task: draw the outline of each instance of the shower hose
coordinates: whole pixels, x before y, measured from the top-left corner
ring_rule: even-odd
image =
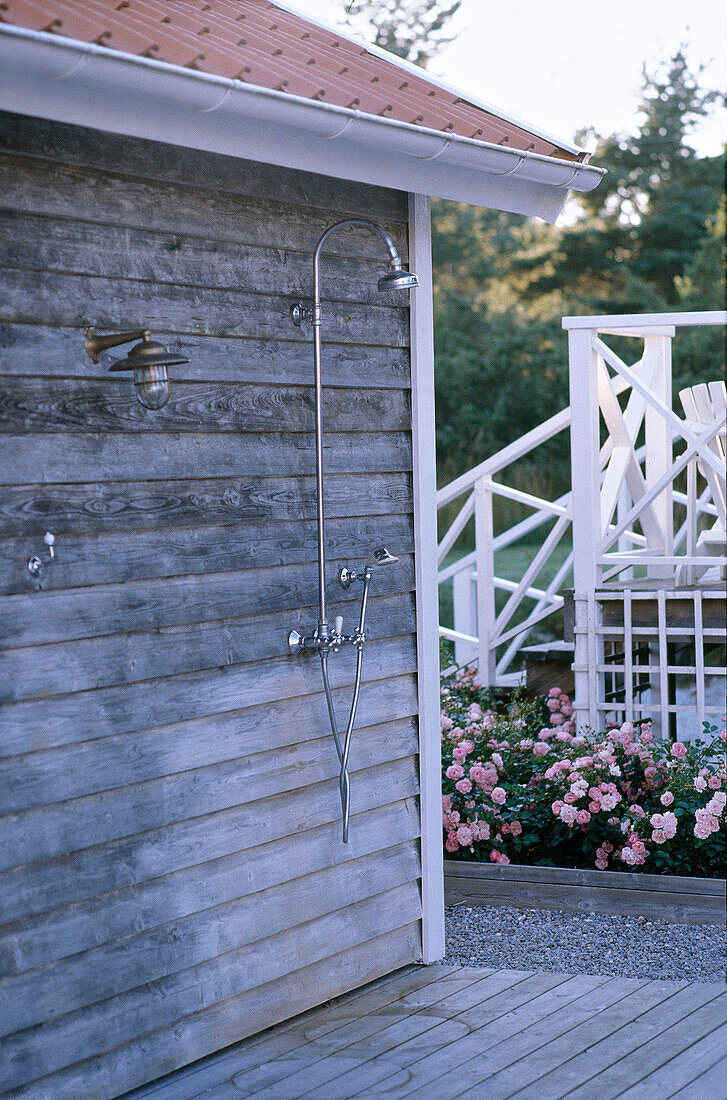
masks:
[[[365,641],[365,622],[369,587],[371,576],[368,568],[364,577],[364,583],[358,628],[355,638],[357,652],[353,694],[344,737],[341,739],[334,707],[328,672],[328,650],[322,650],[320,654],[324,687],[330,723],[340,765],[339,788],[342,811],[342,843],[348,843],[350,810],[350,782],[348,766],[352,734],[354,727],[359,697],[362,670],[363,648]]]

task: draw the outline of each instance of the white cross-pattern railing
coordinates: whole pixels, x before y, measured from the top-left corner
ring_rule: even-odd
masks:
[[[570,526],[570,494],[555,501],[549,501],[505,484],[495,477],[552,438],[567,429],[570,423],[570,411],[565,409],[440,490],[437,495],[438,510],[464,496],[460,510],[441,540],[438,553],[440,586],[452,581],[453,587],[453,630],[440,625],[440,634],[455,642],[455,660],[459,665],[477,659],[480,678],[486,687],[503,681],[517,651],[534,626],[561,608],[564,600],[558,591],[572,565],[572,554],[568,556],[551,582],[544,589],[533,583]],[[518,583],[499,576],[495,572],[495,553],[531,535],[553,518],[555,524]],[[498,494],[533,509],[531,516],[496,536],[493,523],[493,497]],[[447,566],[443,564],[474,515],[475,549]],[[515,614],[526,599],[532,603],[525,620],[512,624]],[[510,593],[504,607],[496,614],[495,590]],[[505,648],[498,661],[498,650]]]
[[[443,488],[437,494],[438,510],[464,496],[465,500],[439,543],[439,586],[453,582],[453,629],[440,625],[440,635],[454,642],[456,663],[460,665],[476,660],[484,686],[509,683],[519,678],[510,671],[516,656],[535,628],[564,607],[561,593],[573,569],[573,552],[568,553],[544,588],[535,583],[560,543],[568,537],[571,524],[571,493],[551,501],[505,484],[494,478],[571,426],[570,408],[566,408]],[[553,520],[552,526],[518,582],[498,575],[494,564],[497,552],[524,541],[531,546],[533,534]],[[533,509],[532,515],[496,535],[493,528],[493,499],[497,494]],[[475,548],[445,567],[445,561],[474,515]],[[643,536],[628,530],[620,536],[620,545],[644,544]],[[499,614],[496,610],[495,591],[510,594]],[[524,604],[528,610],[521,619]]]
[[[624,588],[624,582],[643,574],[668,587],[680,579],[693,582],[700,571],[715,566],[714,547],[703,553],[698,526],[719,520],[714,488],[721,464],[711,447],[720,430],[720,420],[694,426],[673,413],[671,393],[671,340],[678,326],[725,323],[722,312],[603,318],[566,318],[571,350],[571,405],[438,491],[438,509],[463,500],[439,545],[439,583],[453,585],[453,629],[440,625],[440,634],[454,642],[456,663],[477,662],[485,686],[513,682],[512,665],[532,632],[563,607],[563,592],[572,570],[576,612],[576,717],[597,727],[614,707],[604,688],[607,677],[621,676],[623,701],[620,714],[635,719],[658,706],[664,729],[670,714],[686,709],[656,691],[674,671],[665,648],[658,675],[659,653],[647,634],[627,633],[625,619],[614,647],[623,651],[619,668],[606,661],[604,645],[614,649],[613,630],[604,628],[599,616],[597,593],[604,584]],[[575,490],[551,501],[506,484],[507,469],[570,427]],[[714,713],[705,700],[705,674],[720,675],[721,667],[705,670],[704,640],[716,632],[701,629],[702,596],[689,631],[694,653],[692,664],[679,665],[681,673],[697,677],[696,708],[700,721]],[[518,581],[498,575],[495,566],[497,552],[531,537],[550,524],[550,528]],[[493,522],[493,499],[499,495],[532,509],[530,517],[496,534]],[[636,363],[627,366],[604,340],[611,335],[632,335],[644,340],[643,353]],[[647,639],[651,693],[635,694],[633,685],[644,670],[631,649]],[[573,547],[546,583],[538,580],[554,552],[572,533]],[[664,608],[664,622],[653,628],[654,638],[670,641],[675,632],[667,620],[668,598],[652,593],[656,609]],[[475,548],[447,564],[474,516]],[[686,494],[673,484],[682,471],[686,471]],[[685,452],[672,460],[675,439],[685,442]],[[497,591],[506,594],[504,606],[496,607]]]
[[[679,394],[685,415],[679,417],[672,406],[671,345],[677,329],[687,326],[725,324],[727,313],[709,312],[563,319],[569,334],[575,622],[575,719],[598,729],[607,718],[632,721],[649,713],[662,735],[675,730],[678,717],[693,714],[698,724],[724,713],[723,701],[708,702],[705,683],[725,677],[724,629],[704,623],[705,614],[718,614],[724,600],[725,534],[726,529],[724,480],[725,392],[722,381],[693,387]],[[643,352],[636,362],[627,364],[608,343],[612,335],[643,340]],[[675,698],[676,676],[694,680],[694,701]],[[644,619],[635,625],[630,611],[637,599]],[[675,490],[675,482],[686,470],[687,493]],[[621,614],[604,621],[603,608],[622,607]],[[705,643],[719,659],[708,668],[705,658]],[[676,662],[676,644],[687,653],[687,661]],[[633,545],[634,532],[642,534],[642,546]],[[627,400],[618,401],[625,384],[629,391]],[[604,428],[608,436],[605,448],[601,443]]]

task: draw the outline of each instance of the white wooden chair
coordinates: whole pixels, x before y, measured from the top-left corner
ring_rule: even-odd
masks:
[[[727,507],[725,477],[717,474],[713,468],[698,460],[692,467],[688,492],[687,558],[716,558],[715,565],[692,565],[688,561],[677,569],[676,584],[693,584],[699,581],[724,581],[727,564]],[[684,388],[679,394],[686,421],[693,431],[702,433],[721,416],[721,427],[707,445],[724,470],[727,447],[727,388],[723,380]],[[712,527],[703,531],[697,537],[696,472],[697,467],[707,483],[709,494],[717,512],[717,518]]]

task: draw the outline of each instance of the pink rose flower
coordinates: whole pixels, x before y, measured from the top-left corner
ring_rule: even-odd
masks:
[[[660,801],[662,805],[667,806],[671,805],[674,801],[674,794],[669,790],[665,790],[660,797]]]
[[[507,798],[507,793],[503,788],[498,786],[493,789],[490,796],[493,802],[499,805],[504,805]]]
[[[479,786],[483,785],[486,781],[487,775],[484,768],[481,764],[475,764],[470,769],[469,774],[472,781]]]
[[[600,857],[595,860],[595,865],[597,869],[602,870],[606,870],[608,867],[608,863],[607,859],[601,858]]]
[[[470,780],[466,778],[463,778],[456,782],[455,786],[458,791],[462,794],[468,794],[472,789],[472,784]]]
[[[452,795],[444,795],[442,798],[442,806],[443,812],[447,813],[451,810],[452,804]]]
[[[457,830],[456,835],[457,840],[462,847],[471,847],[473,843],[473,836],[471,828],[465,825],[460,825]]]
[[[601,808],[600,802],[590,801],[588,807],[589,813],[594,814],[600,812]]]
[[[576,794],[571,791],[567,791],[564,796],[564,802],[571,804],[576,802],[577,798]]]
[[[513,820],[510,824],[510,831],[512,836],[518,836],[522,834],[523,830],[522,823],[518,820]]]
[[[534,756],[541,757],[547,754],[549,750],[547,743],[540,741],[533,745],[532,751]]]
[[[455,832],[450,831],[445,842],[445,849],[449,852],[454,852],[458,850],[459,844]]]
[[[556,687],[550,688],[548,694],[549,698],[556,698],[560,697],[561,693],[560,689]]]
[[[454,763],[446,769],[445,775],[452,780],[458,780],[464,776],[464,770],[460,763]]]
[[[563,800],[555,800],[552,805],[552,811],[555,816],[559,816],[564,804]]]
[[[463,761],[467,754],[461,743],[453,749],[452,754],[454,760],[459,761]]]
[[[499,770],[503,770],[504,766],[503,759],[500,753],[496,752],[492,754],[492,761]]]
[[[719,790],[721,787],[721,780],[718,775],[713,775],[708,778],[707,783],[709,787],[713,790]]]
[[[591,815],[586,809],[582,809],[577,812],[576,817],[576,823],[582,826],[586,825],[591,821]]]
[[[560,812],[559,817],[568,827],[572,827],[576,820],[577,812],[573,806],[569,805],[564,805]]]
[[[671,747],[670,752],[673,757],[677,759],[682,759],[687,753],[687,747],[681,741],[676,741]]]

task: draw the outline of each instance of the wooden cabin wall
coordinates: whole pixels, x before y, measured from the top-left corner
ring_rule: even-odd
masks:
[[[323,229],[345,215],[369,215],[387,227],[406,256],[407,196],[386,190],[7,114],[0,116],[0,657],[2,816],[0,820],[0,1093],[53,1098],[112,1097],[420,957],[419,833],[408,305],[404,297],[377,295],[376,280],[386,268],[379,240],[359,230],[335,236],[325,254],[325,410],[330,599],[352,627],[359,593],[334,584],[338,569],[384,543],[402,562],[375,575],[359,719],[352,748],[352,842],[341,845],[336,753],[329,731],[317,660],[287,655],[288,629],[310,629],[317,615],[311,333],[291,326],[290,305],[311,293],[313,247]],[[153,335],[191,358],[174,369],[171,397],[163,411],[149,412],[137,403],[129,376],[106,373],[123,348],[92,366],[83,349],[83,328],[91,322],[101,331],[149,326]],[[351,653],[331,660],[340,715],[348,704],[353,668]],[[45,531],[56,534],[56,558],[33,580],[25,564],[33,553],[46,558]]]

